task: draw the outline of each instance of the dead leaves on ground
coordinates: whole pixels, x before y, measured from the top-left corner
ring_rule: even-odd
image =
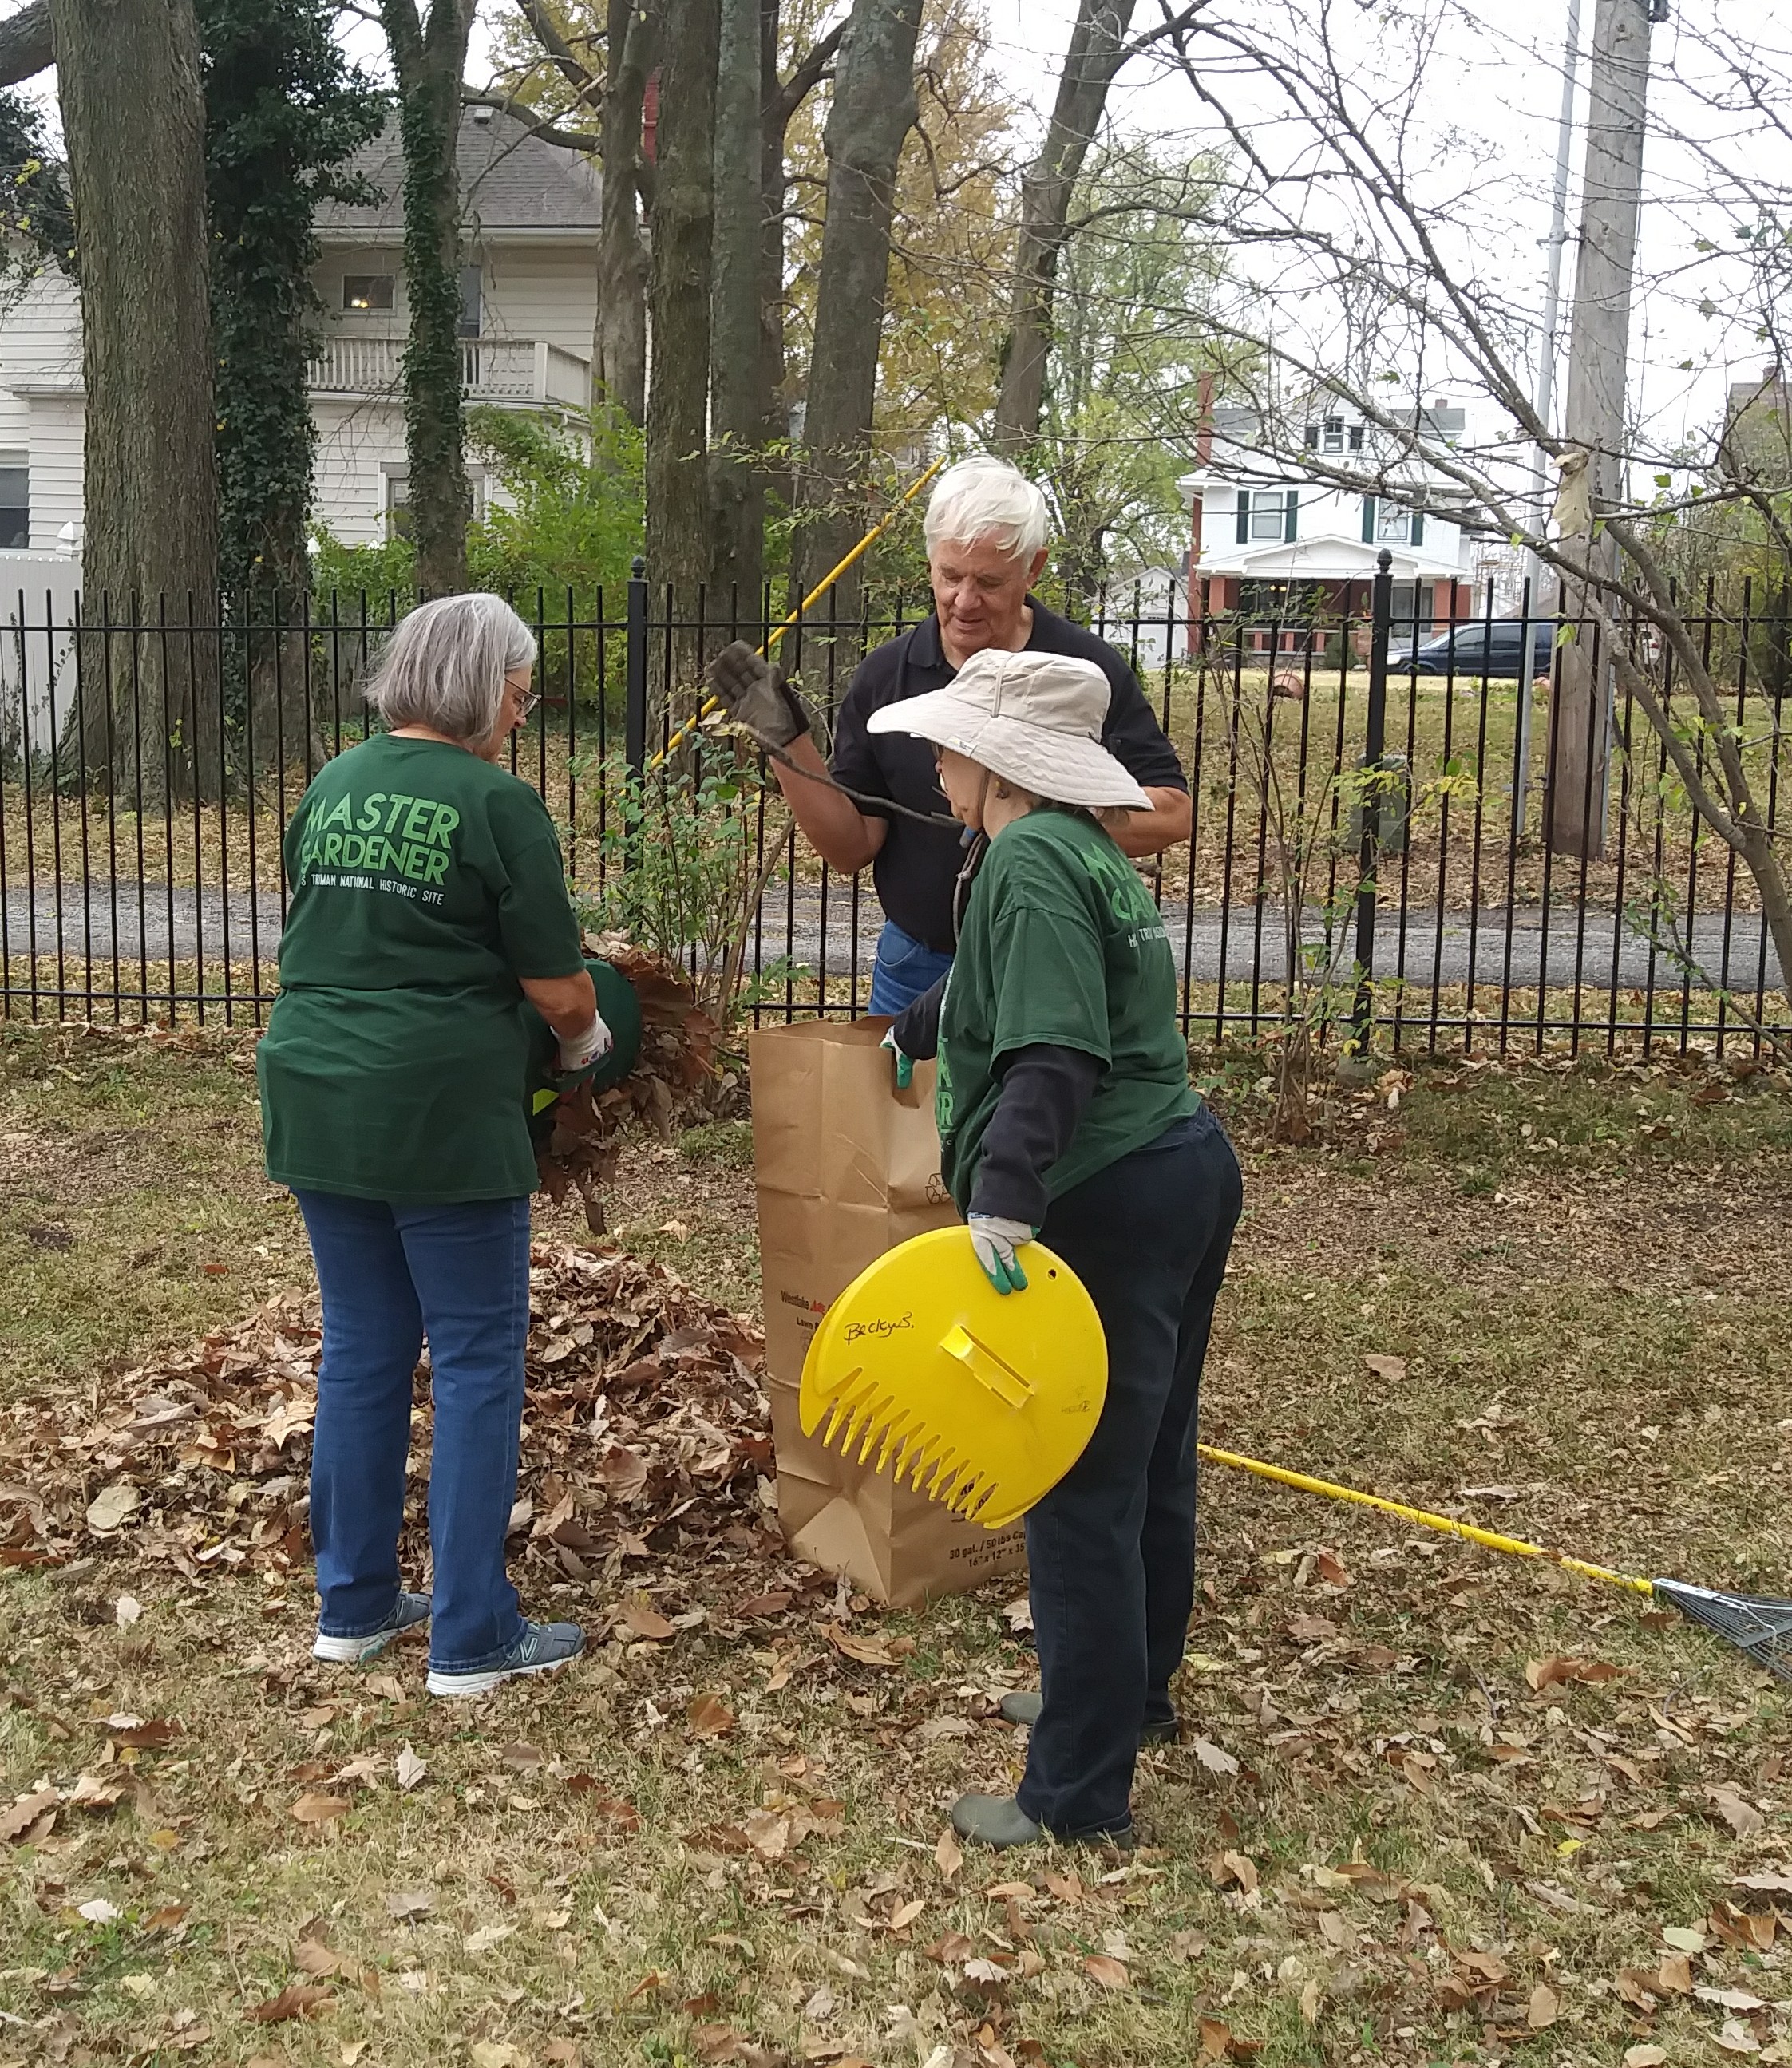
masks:
[[[773,1470],[767,1404],[755,1371],[763,1346],[755,1325],[700,1297],[663,1268],[619,1252],[541,1247],[531,1252],[532,1323],[527,1354],[528,1441],[513,1525],[512,1559],[574,1582],[617,1577],[628,1560],[658,1555],[654,1537],[675,1519],[679,1544],[765,1528],[760,1481]],[[171,1567],[191,1581],[217,1569],[296,1571],[309,1559],[305,1499],[320,1338],[316,1301],[286,1297],[165,1362],[101,1377],[95,1397],[87,1388],[49,1392],[13,1409],[0,1496],[0,1545],[13,1563],[63,1564],[82,1553]],[[670,1644],[682,1626],[640,1595],[619,1610],[618,1630],[633,1641]],[[427,1451],[430,1411],[426,1374],[419,1376],[416,1446]],[[780,1612],[762,1583],[737,1589],[755,1616]],[[421,1540],[422,1482],[414,1482],[406,1522]],[[891,1663],[868,1640],[867,1664]]]

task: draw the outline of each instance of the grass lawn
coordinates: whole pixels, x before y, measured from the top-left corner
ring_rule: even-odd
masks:
[[[430,1704],[411,1644],[360,1674],[312,1664],[308,1571],[148,1561],[120,1537],[65,1565],[0,1567],[0,2062],[543,2068],[543,2064],[874,2063],[877,2068],[1497,2062],[1594,2068],[1792,2058],[1792,1759],[1785,1691],[1713,1638],[1632,1597],[1212,1468],[1203,1477],[1203,1590],[1179,1692],[1185,1738],[1141,1763],[1138,1851],[959,1855],[944,1812],[963,1787],[1012,1788],[1024,1751],[993,1701],[1036,1671],[1008,1584],[900,1615],[796,1574],[759,1517],[719,1548],[666,1529],[602,1547],[580,1577],[523,1564],[526,1606],[580,1616],[599,1643],[568,1675],[473,1704]],[[1208,1440],[1546,1541],[1627,1570],[1792,1594],[1787,1088],[1693,1068],[1475,1068],[1399,1073],[1338,1106],[1323,1150],[1268,1144],[1256,1064],[1235,1066],[1217,1093],[1245,1156],[1248,1207],[1216,1329],[1203,1423]],[[79,1457],[82,1402],[307,1278],[296,1217],[259,1175],[251,1060],[238,1039],[0,1033],[0,1495]],[[611,1203],[613,1238],[735,1311],[758,1297],[747,1139],[738,1123],[629,1152]],[[257,1480],[223,1475],[212,1498],[257,1501]],[[570,1213],[538,1231],[576,1241]]]

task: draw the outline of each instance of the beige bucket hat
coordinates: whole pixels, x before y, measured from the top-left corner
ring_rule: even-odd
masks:
[[[1118,760],[1099,743],[1112,693],[1106,677],[1094,662],[1045,652],[986,649],[970,657],[948,686],[886,706],[871,714],[867,729],[874,734],[906,734],[952,750],[1045,800],[1090,808],[1154,809],[1148,796]]]

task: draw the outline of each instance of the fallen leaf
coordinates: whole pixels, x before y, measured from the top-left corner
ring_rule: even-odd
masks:
[[[912,1899],[902,1903],[889,1917],[889,1928],[893,1934],[907,1930],[916,1921],[927,1908],[925,1899]]]
[[[316,2017],[323,2005],[332,1999],[329,1988],[320,1984],[291,1984],[276,1995],[248,2009],[246,2014],[253,2021],[268,2024]]]
[[[107,1734],[115,1746],[138,1749],[155,1749],[165,1746],[180,1734],[180,1726],[170,1719],[142,1720],[114,1716],[107,1720]]]
[[[1627,2048],[1623,2058],[1625,2068],[1664,2068],[1668,2057],[1664,2049],[1652,2044],[1640,2044]]]
[[[400,1792],[409,1792],[419,1785],[430,1771],[427,1762],[417,1754],[408,1741],[395,1757],[395,1776]]]
[[[737,1604],[732,1613],[740,1620],[768,1619],[786,1612],[792,1604],[795,1597],[789,1590],[776,1590],[750,1598]]]
[[[698,1695],[687,1706],[687,1720],[691,1734],[697,1738],[717,1738],[727,1735],[736,1728],[737,1717],[717,1694],[711,1692]]]
[[[1407,1360],[1403,1357],[1384,1354],[1369,1354],[1364,1357],[1364,1365],[1371,1374],[1393,1384],[1399,1384],[1406,1379],[1407,1370]]]
[[[692,2025],[690,2037],[698,2059],[710,2068],[723,2068],[741,2061],[743,2042],[730,2025],[699,2022]]]
[[[1532,1992],[1526,2010],[1526,2022],[1530,2029],[1536,2031],[1544,2030],[1554,2025],[1559,2014],[1560,2001],[1557,1994],[1547,1984],[1539,1982]]]
[[[900,1664],[899,1658],[889,1645],[878,1640],[854,1637],[837,1622],[828,1624],[825,1633],[837,1649],[845,1656],[862,1664],[883,1669],[894,1669]]]
[[[1707,1787],[1704,1793],[1714,1809],[1738,1839],[1753,1837],[1765,1829],[1766,1822],[1761,1813],[1745,1800],[1732,1787],[1721,1785]]]
[[[1695,1988],[1692,1993],[1696,2000],[1720,2008],[1745,2013],[1763,2010],[1768,2006],[1763,1999],[1745,1989],[1735,1988],[1701,1987]]]
[[[1114,1990],[1124,1989],[1131,1987],[1130,1976],[1126,1964],[1120,1960],[1105,1955],[1096,1955],[1086,1957],[1083,1963],[1083,1972],[1100,1987]]]
[[[1314,1614],[1303,1614],[1293,1617],[1287,1626],[1288,1634],[1297,1643],[1309,1643],[1326,1642],[1336,1638],[1339,1634],[1338,1626],[1329,1618]]]
[[[326,1978],[336,1973],[343,1964],[341,1956],[325,1944],[321,1939],[308,1933],[299,1939],[294,1948],[293,1964],[303,1972],[316,1979]]]
[[[1761,2045],[1746,2024],[1737,2019],[1725,2020],[1721,2032],[1715,2036],[1713,2043],[1724,2050],[1741,2055],[1753,2055],[1761,2053]]]
[[[143,1919],[140,1928],[148,1936],[173,1929],[182,1921],[188,1913],[188,1906],[182,1904],[161,1906]]]
[[[96,1925],[108,1923],[120,1918],[123,1912],[105,1899],[93,1899],[78,1906],[76,1914],[86,1921]]]
[[[760,1808],[747,1813],[741,1826],[750,1846],[763,1858],[772,1861],[783,1857],[788,1849],[791,1834],[790,1819]]]
[[[53,1787],[22,1795],[4,1811],[0,1811],[0,1841],[12,1842],[21,1838],[42,1816],[55,1809],[59,1797]]]
[[[524,1777],[535,1774],[545,1763],[544,1757],[539,1749],[526,1743],[515,1742],[503,1747],[499,1754],[503,1764],[512,1772]]]
[[[1666,1953],[1661,1957],[1656,1972],[1650,1980],[1651,1985],[1663,1994],[1683,1995],[1690,1993],[1692,1987],[1692,1972],[1689,1956],[1682,1951]]]
[[[347,1814],[352,1806],[348,1798],[322,1792],[307,1791],[301,1795],[290,1807],[288,1814],[293,1820],[306,1825],[324,1825]]]
[[[466,1954],[475,1956],[486,1952],[513,1936],[518,1928],[510,1924],[492,1924],[479,1928],[462,1939],[462,1949]]]
[[[1002,1612],[1009,1629],[1016,1634],[1032,1633],[1035,1626],[1030,1599],[1025,1596],[1008,1603]]]
[[[1259,1885],[1258,1871],[1253,1862],[1247,1856],[1236,1850],[1228,1850],[1220,1854],[1221,1875],[1216,1878],[1223,1886],[1225,1880],[1234,1880],[1246,1894],[1255,1891]]]
[[[475,2042],[470,2047],[470,2054],[475,2068],[527,2068],[527,2058],[516,2046],[507,2042],[483,2041]]]
[[[1322,1549],[1318,1553],[1317,1567],[1318,1576],[1324,1583],[1341,1589],[1347,1587],[1350,1583],[1348,1572],[1339,1557],[1330,1550]]]
[[[658,1643],[669,1642],[677,1635],[674,1626],[669,1620],[643,1605],[632,1604],[621,1611],[616,1619],[616,1626],[641,1640]]]
[[[384,1900],[389,1915],[397,1921],[405,1921],[430,1915],[435,1907],[433,1892],[425,1890],[389,1892]]]
[[[934,1856],[936,1866],[944,1880],[949,1884],[955,1881],[963,1866],[963,1852],[955,1834],[950,1828],[942,1833],[935,1847]]]
[[[104,1488],[86,1508],[86,1520],[89,1528],[97,1533],[110,1533],[120,1529],[144,1503],[142,1491],[129,1480],[120,1479]]]
[[[1197,1736],[1193,1741],[1192,1749],[1199,1765],[1209,1773],[1224,1777],[1236,1776],[1240,1770],[1239,1761],[1230,1753],[1203,1737]]]
[[[1666,1944],[1677,1952],[1695,1956],[1704,1952],[1708,1943],[1707,1936],[1702,1929],[1694,1927],[1669,1926],[1663,1928],[1662,1936]]]
[[[121,1594],[114,1605],[115,1622],[119,1628],[128,1628],[141,1620],[144,1613],[143,1606],[129,1594]]]

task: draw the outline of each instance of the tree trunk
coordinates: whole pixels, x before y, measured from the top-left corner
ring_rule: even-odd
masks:
[[[715,144],[714,248],[711,350],[711,426],[716,442],[710,458],[714,555],[711,587],[715,612],[749,625],[758,615],[764,576],[765,496],[761,457],[771,403],[763,324],[765,197],[763,161],[762,0],[722,0]]]
[[[721,0],[666,0],[654,206],[650,303],[652,340],[646,452],[647,561],[654,580],[695,586],[710,573],[710,491],[707,463],[714,203],[714,149]]]
[[[1045,142],[1023,177],[1021,217],[1004,372],[992,435],[996,448],[1012,456],[1028,451],[1038,440],[1047,366],[1053,340],[1053,307],[1057,267],[1067,239],[1070,202],[1114,78],[1126,55],[1125,42],[1136,0],[1081,0]]]
[[[654,18],[637,0],[609,0],[607,47],[609,59],[601,104],[602,215],[598,263],[598,309],[593,343],[594,376],[602,397],[637,425],[646,421],[648,258],[642,237],[639,193],[644,96],[652,60]]]
[[[381,0],[381,16],[400,90],[399,112],[404,165],[404,266],[409,308],[409,330],[403,363],[409,497],[419,590],[430,596],[455,592],[466,588],[466,532],[472,507],[463,454],[459,222],[461,200],[456,157],[463,73],[476,0],[432,0],[426,24],[420,20],[415,0]]]
[[[49,0],[31,0],[31,3],[0,22],[0,88],[14,86],[49,68],[55,61],[52,39],[51,11]]]
[[[217,605],[217,504],[199,48],[192,0],[55,0],[59,94],[77,226],[86,401],[83,572],[86,620],[122,624],[133,609],[176,625],[209,621]],[[83,763],[136,797],[140,771],[144,801],[215,794],[221,783],[221,723],[214,637],[103,636],[82,642],[78,677]]]
[[[912,71],[923,0],[856,0],[846,31],[825,140],[829,171],[804,440],[806,447],[801,499],[806,515],[796,538],[793,562],[799,595],[830,568],[862,534],[878,359],[888,289],[890,238],[898,163],[905,140],[918,115]],[[849,622],[856,614],[857,580],[841,593],[839,609]]]

